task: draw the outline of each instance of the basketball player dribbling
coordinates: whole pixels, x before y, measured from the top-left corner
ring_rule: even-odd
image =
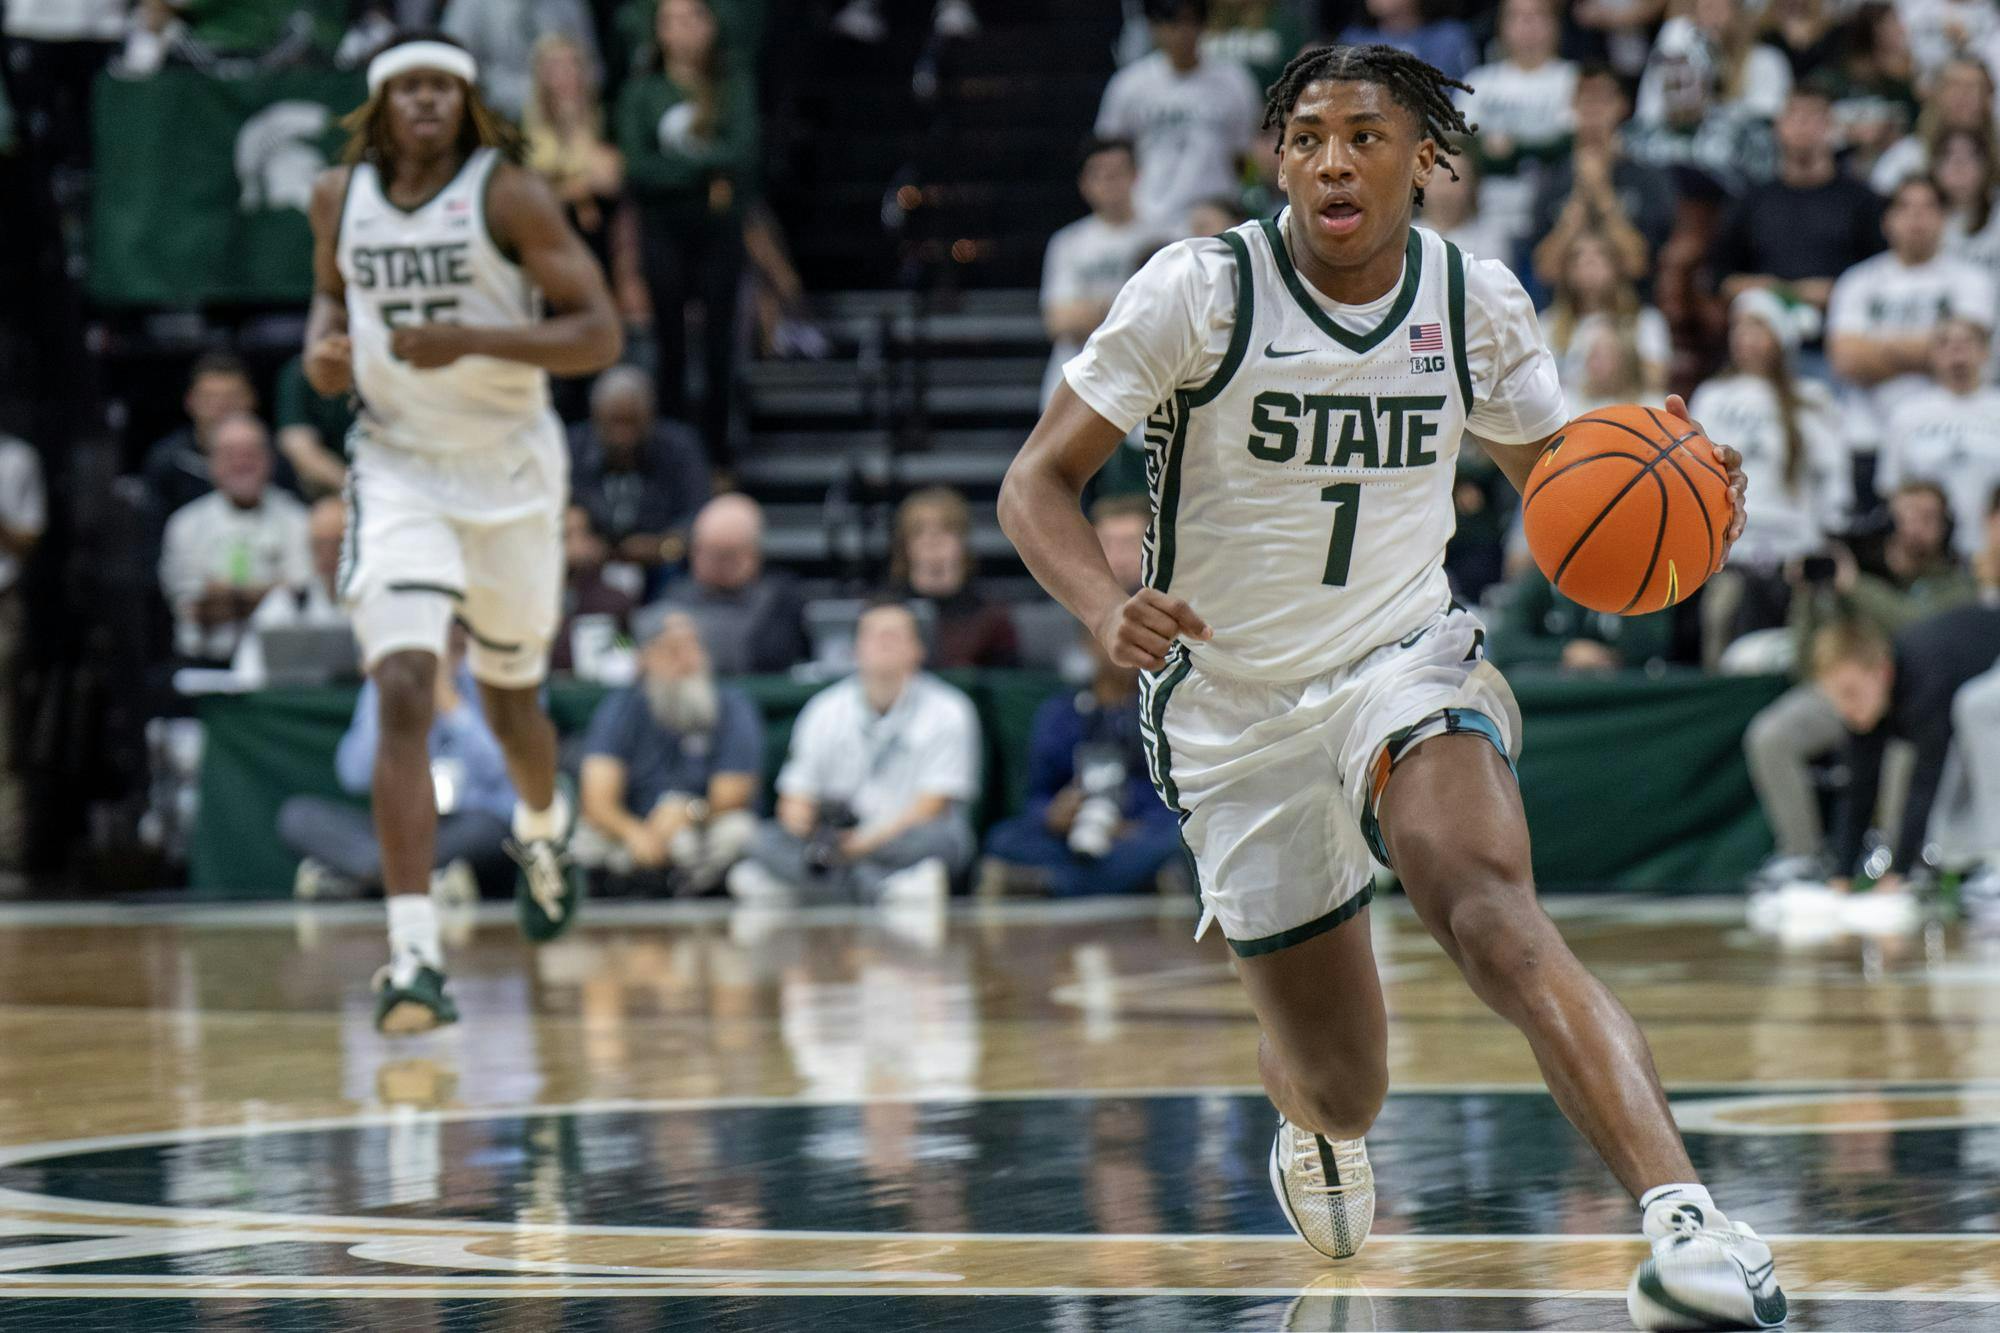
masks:
[[[518,800],[509,849],[522,866],[517,901],[522,930],[534,941],[550,939],[575,920],[579,881],[566,853],[573,804],[557,785],[556,735],[539,701],[563,583],[562,516],[569,486],[566,442],[549,402],[548,374],[590,374],[617,360],[623,335],[601,271],[539,179],[506,158],[512,135],[478,98],[473,56],[447,39],[426,36],[397,41],[370,61],[367,102],[349,117],[348,164],[321,175],[311,200],[316,288],[306,333],[305,374],[320,394],[356,393],[361,411],[352,436],[340,588],[380,702],[380,738],[371,787],[389,921],[391,961],[377,976],[376,1024],[387,1033],[419,1032],[454,1020],[429,893],[438,819],[428,744],[436,676],[454,620],[464,625],[484,716],[502,746]]]
[[[1209,924],[1221,926],[1261,1027],[1260,1074],[1280,1117],[1268,1168],[1282,1211],[1301,1238],[1331,1258],[1354,1255],[1372,1227],[1375,1185],[1363,1142],[1388,1089],[1386,1014],[1370,940],[1371,852],[1396,870],[1414,910],[1484,1002],[1523,1032],[1561,1109],[1636,1199],[1651,1250],[1627,1288],[1630,1316],[1646,1330],[1777,1326],[1787,1313],[1768,1248],[1747,1226],[1727,1220],[1695,1177],[1641,1033],[1621,1005],[1574,957],[1535,898],[1524,814],[1511,768],[1521,726],[1511,690],[1484,657],[1484,629],[1450,597],[1441,557],[1454,527],[1453,470],[1461,433],[1470,433],[1519,488],[1566,414],[1554,364],[1519,281],[1498,261],[1472,259],[1410,219],[1450,137],[1468,131],[1450,96],[1457,83],[1411,55],[1376,46],[1309,49],[1290,64],[1268,95],[1286,210],[1223,234],[1167,246],[1132,279],[1065,377],[1002,487],[1001,523],[1041,583],[1098,634],[1115,660],[1145,671],[1141,710],[1156,787],[1182,818]],[[1143,418],[1155,515],[1147,543],[1147,586],[1129,597],[1113,577],[1077,504],[1083,486]],[[1717,446],[1730,477],[1732,542],[1743,526],[1740,458]]]

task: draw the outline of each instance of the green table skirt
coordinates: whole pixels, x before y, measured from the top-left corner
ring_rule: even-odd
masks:
[[[1750,786],[1740,741],[1751,716],[1786,688],[1782,679],[1624,676],[1587,680],[1524,673],[1513,681],[1526,723],[1520,782],[1533,836],[1537,876],[1545,887],[1715,888],[1732,886],[1769,850],[1770,839]],[[206,697],[199,706],[207,732],[199,819],[191,854],[191,888],[196,895],[226,898],[279,898],[288,895],[295,862],[275,835],[277,809],[294,794],[338,795],[332,756],[351,714],[355,691],[347,686]],[[1032,717],[1040,702],[1064,686],[1045,672],[944,672],[973,698],[985,733],[987,787],[978,814],[986,824],[1017,811],[1024,798]],[[737,681],[762,708],[767,724],[766,782],[776,777],[797,711],[818,688],[779,676]],[[562,681],[550,687],[551,713],[565,736],[581,730],[605,689]]]

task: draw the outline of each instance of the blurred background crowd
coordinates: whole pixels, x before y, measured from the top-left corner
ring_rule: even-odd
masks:
[[[1711,434],[1743,450],[1751,482],[1748,532],[1702,595],[1654,616],[1602,617],[1561,598],[1525,554],[1511,488],[1478,456],[1462,456],[1448,571],[1512,678],[1779,677],[1739,740],[1772,845],[1764,878],[1897,879],[1989,864],[2000,837],[2000,407],[1993,336],[2000,265],[2000,5],[1981,0],[943,0],[4,0],[0,193],[0,667],[0,855],[14,883],[133,887],[183,883],[198,824],[284,841],[304,895],[365,893],[374,870],[364,807],[372,700],[338,693],[339,747],[254,835],[211,808],[222,701],[297,699],[348,676],[335,597],[349,403],[318,398],[300,374],[310,180],[336,155],[368,54],[399,31],[438,28],[476,53],[482,84],[605,267],[630,331],[625,365],[556,388],[574,463],[559,682],[578,699],[565,759],[580,784],[591,860],[627,892],[745,896],[1186,891],[1177,827],[1144,778],[1136,684],[1033,587],[993,519],[997,483],[1070,357],[1153,250],[1276,211],[1262,90],[1299,48],[1328,39],[1402,46],[1464,81],[1473,134],[1431,186],[1422,221],[1477,255],[1507,260],[1536,297],[1573,411],[1682,393]],[[488,873],[512,799],[470,689],[440,675],[441,875],[466,894]],[[1148,511],[1142,441],[1131,440],[1085,497],[1114,569],[1134,587]],[[1008,743],[992,735],[995,680],[1033,696]]]

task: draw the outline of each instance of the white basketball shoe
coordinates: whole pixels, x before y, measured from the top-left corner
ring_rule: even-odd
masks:
[[[1782,1325],[1788,1316],[1787,1300],[1776,1280],[1771,1250],[1746,1223],[1731,1222],[1712,1206],[1669,1200],[1657,1201],[1644,1218],[1644,1232],[1652,1243],[1652,1256],[1640,1264],[1627,1290],[1628,1311],[1635,1326],[1650,1333],[1691,1330],[1769,1329]]]
[[[1292,1229],[1317,1251],[1333,1259],[1346,1259],[1358,1252],[1370,1233],[1374,1212],[1374,1179],[1363,1141],[1329,1139],[1291,1125],[1280,1116],[1270,1155],[1269,1170],[1272,1188]]]

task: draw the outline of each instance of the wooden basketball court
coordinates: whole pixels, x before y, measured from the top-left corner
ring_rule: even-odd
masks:
[[[394,1042],[373,1033],[367,982],[384,953],[380,908],[11,908],[0,917],[0,1326],[9,1329],[1163,1330],[1624,1329],[1623,1285],[1640,1254],[1633,1207],[1544,1095],[1524,1043],[1480,1008],[1398,901],[1372,912],[1391,1006],[1394,1093],[1371,1140],[1381,1198],[1374,1236],[1357,1262],[1329,1266],[1287,1232],[1264,1175],[1273,1115],[1255,1086],[1254,1031],[1219,942],[1191,943],[1192,916],[1148,902],[1101,907],[987,909],[937,923],[850,915],[732,917],[721,911],[601,903],[575,936],[533,954],[500,909],[460,923],[451,983],[466,1019],[457,1030]],[[1800,1330],[2000,1330],[2000,951],[1953,931],[1867,948],[1852,942],[1787,953],[1747,934],[1737,901],[1555,899],[1566,932],[1650,1032],[1697,1161],[1723,1206],[1772,1237]]]

